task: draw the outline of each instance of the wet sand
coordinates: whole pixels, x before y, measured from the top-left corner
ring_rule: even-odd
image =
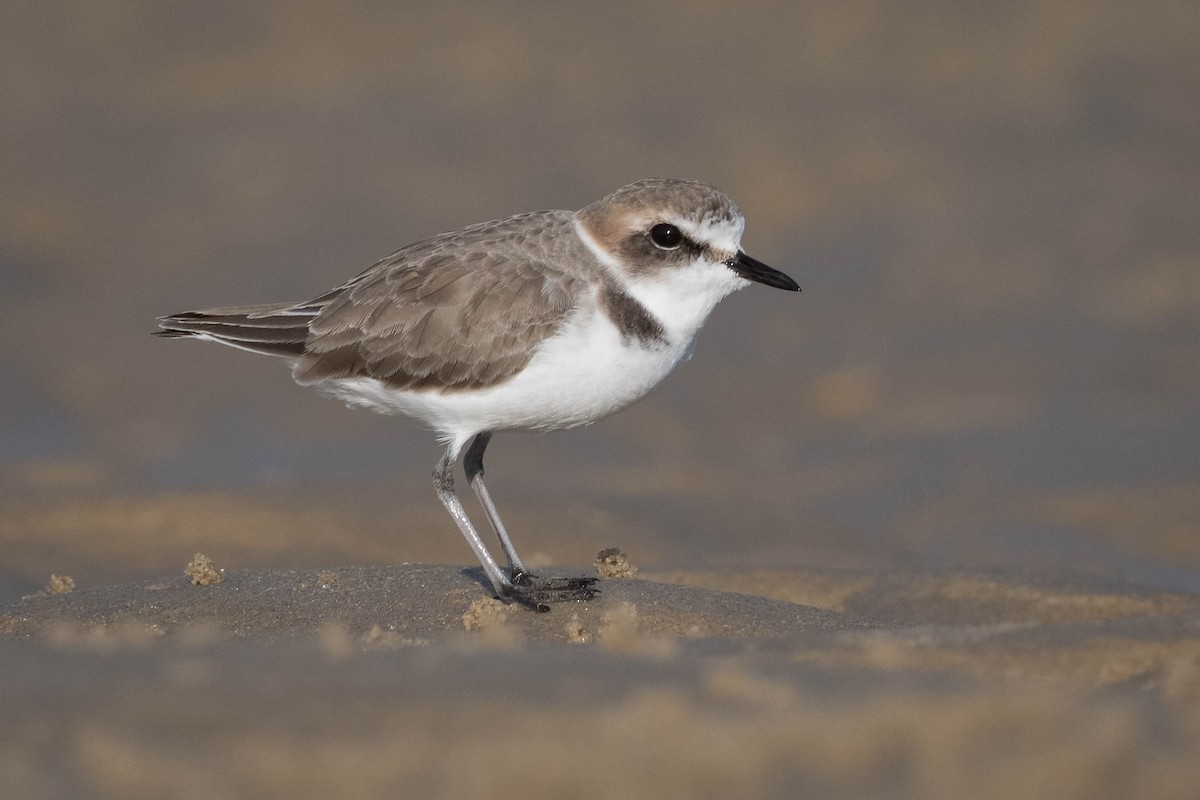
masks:
[[[195,585],[195,575],[31,596],[0,608],[0,660],[7,688],[0,698],[0,795],[16,797],[464,797],[508,788],[524,797],[1012,797],[1192,797],[1197,789],[1195,754],[1200,746],[1200,599],[1072,573],[1034,575],[1003,571],[908,574],[862,570],[656,571],[601,581],[599,598],[537,613],[492,601],[475,568],[405,564],[395,567],[224,571],[212,585]]]

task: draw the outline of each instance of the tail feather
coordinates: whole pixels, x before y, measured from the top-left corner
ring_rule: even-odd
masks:
[[[229,307],[183,312],[159,318],[160,331],[154,333],[167,338],[192,337],[213,341],[232,347],[268,355],[293,358],[303,355],[309,331],[308,326],[320,309],[288,303],[256,306]]]

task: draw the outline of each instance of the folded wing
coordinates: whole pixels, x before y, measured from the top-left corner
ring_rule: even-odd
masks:
[[[345,284],[309,302],[219,308],[186,312],[161,318],[159,336],[199,338],[258,353],[286,358],[292,363],[295,380],[304,385],[362,377],[375,378],[396,389],[477,389],[501,383],[525,367],[539,343],[555,333],[571,312],[585,281],[556,267],[563,254],[531,247],[529,241],[571,243],[574,237],[544,235],[549,227],[569,225],[569,219],[556,212],[542,212],[476,226],[411,245],[379,262]]]
[[[474,251],[467,255],[434,252],[422,259],[405,258],[398,264],[381,264],[320,300],[324,305],[309,327],[310,335],[292,373],[301,385],[357,377],[375,378],[396,389],[474,389],[499,384],[526,366],[539,342],[553,335],[574,307],[579,282],[545,264],[520,261],[501,255]]]

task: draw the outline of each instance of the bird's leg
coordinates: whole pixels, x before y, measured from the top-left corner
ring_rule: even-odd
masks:
[[[513,584],[503,573],[501,569],[486,547],[482,539],[472,524],[454,490],[454,480],[452,471],[457,457],[457,446],[452,442],[433,470],[433,483],[439,498],[452,517],[470,546],[475,553],[498,596],[506,598],[513,588]]]
[[[520,559],[483,481],[483,455],[491,437],[491,432],[484,432],[475,436],[464,457],[464,470],[469,483],[483,508],[491,526],[499,540],[503,551],[508,560],[513,583],[520,585],[529,585],[529,579],[533,577]]]
[[[464,457],[464,470],[470,484],[481,504],[509,562],[511,577],[502,587],[492,580],[501,599],[510,599],[541,611],[546,611],[550,602],[591,599],[599,591],[591,587],[597,582],[595,578],[573,578],[565,577],[543,578],[530,574],[520,559],[483,481],[483,454],[491,438],[491,432],[484,432],[475,436]],[[473,535],[472,547],[487,553],[472,527],[467,539]],[[459,517],[443,495],[443,501],[458,521]],[[453,458],[447,464],[444,457],[443,462],[447,471],[453,466]],[[451,497],[461,513],[461,506],[451,491]]]

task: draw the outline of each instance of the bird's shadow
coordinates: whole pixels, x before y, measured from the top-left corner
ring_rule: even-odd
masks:
[[[467,567],[459,570],[459,574],[464,575],[479,584],[489,596],[495,596],[494,587],[481,566]]]

